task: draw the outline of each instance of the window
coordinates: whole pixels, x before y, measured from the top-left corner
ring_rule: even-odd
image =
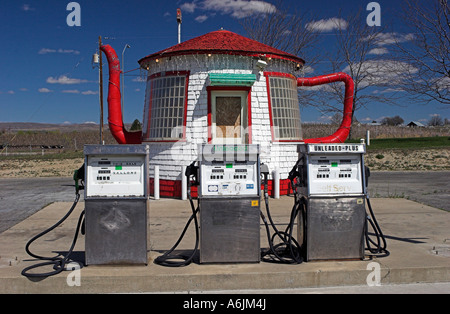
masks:
[[[248,106],[249,88],[245,88],[227,87],[223,89],[219,87],[216,89],[209,88],[210,98],[211,102],[210,107],[211,119],[210,123],[211,127],[210,131],[211,131],[210,137],[211,143],[218,144],[248,144],[249,142]]]
[[[187,76],[185,71],[183,75],[173,75],[167,73],[149,78],[147,85],[146,116],[147,114],[149,123],[147,133],[143,136],[149,140],[178,140],[183,138],[185,121],[185,107],[187,83]]]
[[[300,113],[296,80],[290,77],[278,76],[269,76],[270,96],[270,104],[274,139],[283,141],[284,140],[302,140]]]

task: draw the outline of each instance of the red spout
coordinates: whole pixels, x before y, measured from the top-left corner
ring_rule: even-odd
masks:
[[[142,144],[142,131],[132,132],[127,131],[123,123],[121,105],[120,80],[120,63],[117,55],[113,48],[109,45],[104,45],[100,47],[105,54],[107,58],[109,66],[109,74],[108,97],[107,99],[108,103],[108,121],[110,130],[113,136],[119,144]]]
[[[349,134],[351,126],[352,120],[353,95],[354,91],[354,83],[350,75],[340,72],[338,73],[308,78],[297,78],[297,86],[313,86],[331,83],[340,81],[345,83],[345,93],[343,115],[343,119],[340,126],[335,133],[329,136],[325,137],[306,139],[303,141],[306,143],[343,143],[347,138]]]

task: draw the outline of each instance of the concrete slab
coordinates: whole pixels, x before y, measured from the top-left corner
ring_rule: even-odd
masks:
[[[113,293],[199,291],[244,289],[286,289],[365,285],[373,276],[372,261],[379,264],[381,272],[381,285],[426,282],[450,282],[450,258],[448,254],[441,254],[450,243],[450,213],[405,199],[395,198],[379,198],[370,200],[380,226],[386,237],[389,256],[370,260],[308,262],[296,265],[277,264],[264,262],[248,264],[199,264],[195,262],[185,267],[165,267],[153,263],[154,259],[170,248],[177,240],[191,213],[188,201],[165,199],[151,202],[149,225],[150,236],[148,265],[97,266],[93,265],[84,267],[78,271],[65,271],[50,277],[38,279],[28,279],[20,274],[23,269],[38,262],[25,253],[25,245],[30,238],[54,224],[67,212],[72,204],[68,202],[53,203],[0,234],[0,293]],[[51,256],[57,252],[66,252],[71,245],[79,215],[84,208],[84,203],[80,202],[71,216],[60,226],[31,245],[31,251],[40,255]],[[278,199],[270,199],[270,208],[275,224],[287,225],[293,202],[293,197],[285,196]],[[178,249],[189,251],[194,247],[195,236],[192,224]],[[84,262],[84,236],[80,236],[75,247],[74,257],[76,261]],[[261,248],[268,248],[267,237],[263,225],[261,225]],[[41,267],[36,272],[50,272],[51,267]]]

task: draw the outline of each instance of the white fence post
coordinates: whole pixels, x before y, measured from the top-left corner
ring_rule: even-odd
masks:
[[[159,173],[159,166],[155,165],[154,172],[154,196],[155,200],[161,199],[160,198],[160,190]]]
[[[181,188],[181,196],[182,200],[186,200],[187,198],[187,177],[185,176],[186,168],[187,168],[186,166],[182,166],[181,180],[182,184]]]
[[[275,200],[280,198],[280,172],[278,168],[275,168],[274,172],[273,173],[273,190]]]

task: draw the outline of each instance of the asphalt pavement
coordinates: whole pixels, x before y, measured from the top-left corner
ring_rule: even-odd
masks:
[[[392,198],[405,198],[411,200],[437,208],[450,211],[450,171],[404,172],[396,171],[390,172],[372,172],[369,178],[369,193],[371,198],[383,197]]]
[[[75,194],[74,179],[67,177],[45,177],[43,178],[0,178],[0,233],[17,224],[46,206],[54,202],[67,202],[75,200]]]

